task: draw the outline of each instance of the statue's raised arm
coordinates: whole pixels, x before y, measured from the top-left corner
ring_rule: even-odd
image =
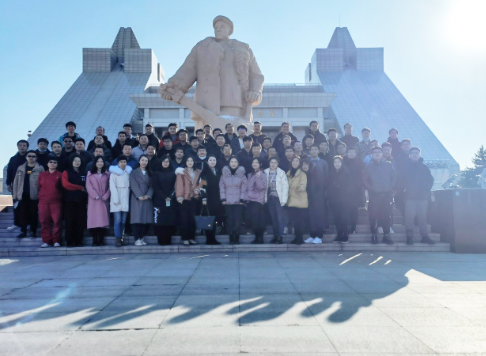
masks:
[[[201,128],[206,124],[210,124],[214,127],[224,127],[225,123],[230,122],[236,125],[243,124],[252,126],[252,106],[260,104],[262,97],[262,92],[264,79],[254,55],[248,44],[229,38],[233,31],[233,24],[231,20],[223,16],[217,16],[213,21],[215,37],[208,37],[195,45],[183,64],[167,84],[162,84],[160,92],[163,99],[174,101],[189,108],[192,112],[191,117],[196,123],[196,128]],[[185,95],[195,82],[197,83],[193,103]]]

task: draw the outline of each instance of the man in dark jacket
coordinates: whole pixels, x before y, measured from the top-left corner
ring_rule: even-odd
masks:
[[[114,145],[111,150],[111,156],[115,159],[121,155],[122,155],[123,147],[127,141],[127,136],[125,132],[121,130],[118,134],[118,137]]]
[[[281,131],[275,138],[273,143],[273,147],[275,147],[281,158],[282,157],[283,157],[285,153],[285,149],[283,141],[284,137],[288,135],[291,139],[291,142],[288,144],[293,146],[293,145],[297,139],[297,138],[294,134],[290,132],[290,124],[287,122],[283,122],[281,126]]]
[[[17,143],[18,152],[14,156],[10,158],[7,168],[7,173],[6,180],[7,190],[12,193],[13,188],[12,186],[15,178],[18,167],[26,162],[26,154],[28,150],[29,146],[28,141],[24,140],[19,140]],[[11,230],[15,228],[15,226],[20,226],[20,220],[18,209],[14,209],[14,226],[9,227],[6,229]]]
[[[173,146],[173,142],[170,135],[165,135],[162,140],[163,142],[163,146],[159,149],[158,154],[157,154],[159,158],[169,155],[173,161],[174,158],[175,160],[175,151]]]
[[[46,170],[48,169],[47,165],[48,159],[50,152],[48,148],[49,141],[45,138],[39,138],[37,142],[37,144],[38,148],[36,149],[37,157],[37,163],[39,164]]]
[[[182,148],[184,152],[189,148],[190,148],[190,145],[188,139],[188,131],[184,129],[180,129],[177,133],[178,139],[179,137],[179,141],[177,144],[173,145],[174,150],[177,150],[178,147]]]
[[[427,227],[427,203],[430,191],[434,183],[434,179],[428,167],[423,162],[420,148],[416,147],[411,147],[409,155],[411,156],[405,165],[405,170],[401,173],[403,174],[400,178],[403,182],[402,187],[404,188],[405,202],[405,222],[407,238],[407,244],[413,245],[414,225],[415,216],[417,216],[421,238],[421,243],[434,244],[434,241],[429,238]]]
[[[393,128],[389,130],[389,137],[387,141],[388,142],[392,145],[392,155],[396,155],[400,152],[401,148],[401,143],[398,138],[398,130],[395,128]]]
[[[91,149],[88,149],[88,153],[89,152],[95,156],[94,153],[95,149],[99,147],[103,148],[104,153],[103,155],[105,159],[105,161],[111,162],[113,160],[112,156],[112,152],[110,148],[107,147],[104,140],[102,135],[99,135],[95,137],[95,145],[93,145]]]
[[[352,135],[353,130],[353,126],[349,123],[346,123],[344,126],[345,135],[340,138],[341,142],[345,143],[347,148],[353,147],[354,148],[359,141],[358,137]]]
[[[136,147],[139,145],[138,138],[138,134],[137,136],[133,136],[132,133],[132,128],[131,124],[127,124],[129,123],[125,124],[124,123],[123,130],[126,134],[126,142],[130,144],[132,148]]]
[[[346,157],[344,157],[343,162],[350,174],[350,182],[349,180],[350,188],[350,202],[349,209],[350,225],[349,234],[355,233],[358,220],[358,208],[364,205],[365,199],[362,178],[364,166],[363,162],[357,158],[356,148],[353,146],[348,149]]]
[[[189,139],[190,144],[189,148],[187,148],[184,152],[185,158],[192,157],[195,161],[197,157],[197,148],[200,146],[198,138],[195,136],[191,136],[190,141]]]
[[[237,138],[237,136],[234,132],[234,125],[230,123],[227,123],[225,126],[226,133],[224,135],[226,143],[227,144],[231,144],[231,141],[235,138]]]
[[[268,136],[262,133],[262,125],[260,121],[255,121],[254,124],[253,130],[253,134],[249,135],[253,140],[253,143],[260,143],[263,147],[263,142],[265,138],[268,138]]]
[[[57,166],[57,170],[62,173],[63,172],[67,169],[68,165],[68,156],[62,152],[62,144],[58,141],[53,141],[51,144],[51,148],[52,152],[50,152],[49,157],[54,157],[56,158],[58,163]]]
[[[17,143],[18,152],[14,156],[10,158],[7,169],[6,185],[9,192],[12,192],[12,186],[15,176],[18,167],[26,162],[26,154],[28,150],[29,146],[28,141],[24,140],[19,140]]]
[[[327,140],[326,136],[322,133],[321,133],[319,129],[319,125],[317,121],[314,120],[310,122],[308,131],[307,129],[305,134],[310,134],[312,135],[314,140],[313,144],[319,145],[322,142],[328,141]],[[305,144],[305,138],[303,141],[304,145],[304,149],[306,149]]]
[[[79,155],[81,159],[81,165],[79,169],[81,173],[85,174],[87,165],[90,162],[94,159],[94,156],[89,152],[85,151],[85,140],[82,138],[77,138],[75,141],[75,153],[79,154]]]
[[[329,139],[328,141],[329,147],[328,147],[330,155],[333,157],[337,155],[338,155],[337,148],[338,144],[342,143],[341,142],[338,138],[337,140],[337,130],[334,128],[332,128],[328,130],[328,135]]]
[[[109,140],[107,136],[105,134],[105,130],[102,126],[98,126],[96,129],[96,133],[94,139],[89,142],[87,149],[89,151],[94,147],[101,144],[95,142],[97,136],[101,136],[103,139],[103,143],[110,151],[112,148],[112,144]]]
[[[237,137],[232,139],[230,143],[232,150],[233,154],[236,155],[244,148],[244,138],[247,137],[247,127],[244,125],[239,125],[237,129],[238,135]]]
[[[383,227],[384,234],[382,242],[390,245],[394,243],[389,236],[390,232],[390,210],[392,209],[393,195],[393,190],[395,189],[396,177],[396,172],[391,163],[383,160],[383,154],[381,146],[377,146],[372,149],[372,161],[365,166],[363,177],[363,181],[364,187],[369,191],[369,202],[368,209],[370,225],[372,235],[371,244],[378,244],[377,230],[379,226]]]
[[[396,154],[392,152],[395,161],[397,172],[398,177],[402,177],[406,168],[406,164],[409,160],[409,153],[411,146],[412,148],[410,139],[406,138],[401,141],[401,150]],[[398,179],[397,184],[395,198],[395,203],[397,208],[401,213],[402,217],[406,216],[405,215],[405,204],[404,189],[402,185],[403,181]]]
[[[149,140],[148,144],[149,143],[153,145],[158,148],[160,144],[160,139],[156,136],[155,132],[154,127],[151,123],[149,123],[145,125],[145,133],[147,136]]]
[[[240,166],[244,166],[246,174],[250,173],[252,172],[251,165],[251,160],[253,156],[252,153],[252,147],[253,141],[251,137],[247,136],[246,135],[243,139],[244,148],[238,152],[236,156],[238,159]]]

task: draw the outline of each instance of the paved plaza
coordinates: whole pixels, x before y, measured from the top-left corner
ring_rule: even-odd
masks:
[[[464,255],[448,253],[415,253],[397,252],[365,253],[347,252],[301,253],[180,254],[145,254],[108,256],[36,257],[0,258],[0,355],[104,355],[238,355],[361,355],[486,355],[486,257],[482,255]]]

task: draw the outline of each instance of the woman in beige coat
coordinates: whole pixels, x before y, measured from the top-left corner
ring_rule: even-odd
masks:
[[[297,156],[291,160],[291,167],[287,174],[289,185],[288,204],[288,215],[293,223],[295,231],[295,239],[290,242],[293,244],[303,244],[303,235],[305,230],[307,219],[308,198],[307,193],[307,176],[301,169],[302,162],[300,158]]]
[[[194,160],[190,155],[186,161],[186,166],[184,169],[180,168],[176,168],[176,176],[177,174],[175,189],[177,202],[181,204],[180,208],[181,218],[181,237],[182,241],[185,246],[197,244],[195,238],[196,226],[195,219],[200,201],[200,187],[199,189],[201,171],[198,169],[194,169]]]

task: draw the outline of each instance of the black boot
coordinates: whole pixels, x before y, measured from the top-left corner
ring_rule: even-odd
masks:
[[[234,243],[236,244],[240,244],[239,240],[240,238],[240,234],[238,233],[235,234]]]
[[[219,233],[220,235],[224,235],[228,234],[226,227],[223,225]]]
[[[424,237],[423,236],[420,242],[421,243],[432,245],[436,243],[435,242],[427,236]]]
[[[232,231],[229,235],[230,243],[229,241],[230,245],[234,245],[235,243],[235,235]]]
[[[274,243],[278,244],[282,244],[283,242],[283,236],[279,236],[276,238],[276,242]]]
[[[93,232],[92,235],[92,239],[93,239],[92,244],[93,248],[95,246],[98,246],[98,234],[97,232]]]
[[[98,246],[104,246],[106,245],[104,240],[105,234],[103,231],[102,233],[100,233],[98,241]]]
[[[389,235],[390,234],[384,234],[383,236],[382,243],[384,243],[388,245],[393,245],[394,243],[391,239]]]
[[[116,238],[116,247],[121,247],[122,245],[121,238]]]
[[[413,239],[414,235],[413,229],[412,231],[407,231],[406,234],[406,244],[409,245],[413,245],[414,243]]]
[[[275,236],[274,236],[270,242],[270,243],[274,244],[272,243],[277,243],[279,237]]]

